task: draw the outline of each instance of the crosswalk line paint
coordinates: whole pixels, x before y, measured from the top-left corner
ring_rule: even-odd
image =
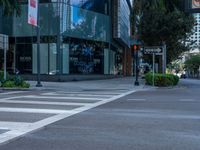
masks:
[[[17,104],[17,103],[20,104],[35,104],[50,105],[59,105],[64,106],[62,105],[71,106],[81,106],[90,105],[93,103],[80,103],[66,102],[55,102],[41,101],[32,101],[26,100],[28,101],[13,100],[8,100],[10,101],[6,100],[4,101],[0,101],[0,103],[4,103]]]
[[[14,112],[29,113],[37,113],[52,114],[57,114],[64,113],[68,113],[71,111],[63,110],[48,109],[39,109],[25,108],[16,108],[2,107],[1,109],[0,107],[0,112]]]

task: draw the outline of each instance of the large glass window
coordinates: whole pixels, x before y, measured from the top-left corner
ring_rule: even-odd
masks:
[[[22,74],[31,74],[32,72],[32,44],[17,44],[16,47],[16,67],[20,72]]]
[[[48,44],[40,44],[40,61],[41,59],[40,66],[40,73],[43,74],[48,74]],[[33,44],[32,47],[33,45],[33,49],[32,53],[33,51],[32,57],[33,55],[33,63],[32,67],[33,69],[32,73],[35,74],[37,73],[37,44]]]
[[[98,44],[92,44],[86,41],[73,41],[70,45],[70,73],[73,74],[103,74],[104,70],[103,63],[104,63],[103,56],[103,48]]]
[[[69,6],[71,7],[63,7],[64,10],[61,12],[69,12],[65,14],[62,14],[61,28],[61,33],[66,36],[74,37],[78,38],[82,38],[90,40],[103,41],[108,42],[110,38],[109,29],[109,17],[105,15],[93,12],[75,7]]]
[[[104,74],[122,74],[122,54],[117,51],[118,50],[114,51],[115,50],[104,49]]]
[[[109,61],[109,49],[104,49],[104,74],[110,74],[110,67],[109,64],[110,66]]]
[[[58,73],[59,72],[57,68],[57,50],[56,43],[52,43],[50,44],[50,48],[49,63],[49,69],[50,67],[49,73],[50,75],[54,75]]]
[[[86,9],[92,11],[99,12],[97,13],[107,14],[108,6],[108,0],[67,0],[71,2],[69,3],[74,6],[81,7],[79,8]]]
[[[113,27],[113,34],[115,39],[119,40],[128,46],[130,45],[130,10],[129,6],[127,2],[127,0],[114,0],[113,3],[113,18],[114,22]]]
[[[57,3],[49,3],[45,4],[40,4],[40,22],[41,36],[53,35],[57,35],[57,33],[59,30],[59,22],[57,10],[58,6]],[[27,23],[28,17],[28,6],[26,5],[21,5],[21,15],[19,16],[13,16],[13,19],[10,18],[10,24],[13,26],[8,29],[13,32],[9,33],[10,35],[19,37],[28,36],[36,36],[36,28],[32,26]],[[13,31],[11,30],[12,28],[13,30]],[[7,18],[6,16],[5,18]],[[13,24],[12,22],[13,20]]]
[[[62,73],[65,74],[69,74],[69,44],[63,44],[62,51],[62,70],[63,68]]]

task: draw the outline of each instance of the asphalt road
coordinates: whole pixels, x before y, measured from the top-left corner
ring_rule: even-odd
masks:
[[[22,137],[8,143],[0,146],[0,150],[199,150],[200,148],[200,80],[186,80],[181,81],[180,87],[174,88],[163,88],[137,92],[123,97],[119,99],[64,119],[49,125],[35,132],[27,134]]]

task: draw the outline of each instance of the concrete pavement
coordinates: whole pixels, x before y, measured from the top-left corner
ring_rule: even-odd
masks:
[[[107,90],[122,89],[131,90],[129,89],[134,89],[139,90],[137,89],[151,88],[149,87],[144,85],[144,80],[141,80],[140,78],[140,86],[134,86],[135,78],[133,77],[125,77],[123,78],[119,78],[103,80],[97,80],[83,81],[65,82],[42,82],[43,87],[35,87],[37,82],[35,81],[28,81],[31,85],[30,89],[37,89],[42,90],[47,89],[71,91],[75,91],[90,90]]]
[[[200,82],[187,80],[182,80],[180,88],[168,88],[154,89],[143,91],[139,91],[122,97],[116,100],[75,115],[48,125],[44,128],[30,134],[26,134],[21,138],[7,144],[0,146],[0,150],[79,150],[156,150],[199,150],[200,146],[200,121],[199,123],[200,115],[200,102],[199,98]],[[91,91],[86,90],[86,94]],[[108,89],[106,92],[110,92]]]
[[[93,81],[71,82],[58,83],[54,82],[44,82],[43,84],[44,86],[39,88],[35,87],[36,82],[30,82],[32,85],[29,90],[21,91],[5,91],[5,90],[0,93],[0,144],[4,144],[29,133],[44,127],[55,122],[85,111],[107,103],[132,93],[139,90],[146,90],[145,86],[143,85],[136,87],[133,85],[134,79],[132,78],[117,78],[119,79]]]

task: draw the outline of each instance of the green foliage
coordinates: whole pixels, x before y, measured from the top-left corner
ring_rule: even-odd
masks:
[[[184,42],[183,41],[189,36],[192,31],[195,22],[194,17],[190,14],[185,13],[182,5],[180,5],[184,3],[180,0],[136,0],[137,5],[134,8],[132,20],[133,27],[137,27],[138,29],[135,34],[138,34],[140,39],[144,42],[145,45],[151,46],[160,45],[164,42],[166,43],[167,47],[167,58],[168,58],[167,62],[169,63],[173,60],[177,59],[180,55],[181,53],[189,50],[189,46],[185,46]]]
[[[4,87],[6,87],[11,88],[16,87],[15,82],[13,81],[8,80],[4,82],[3,82],[1,86]]]
[[[165,74],[167,75],[159,74],[155,74],[154,77],[154,84],[155,86],[164,87],[169,86],[173,86],[177,85],[179,81],[179,77],[175,75],[171,74]],[[149,73],[145,75],[146,84],[149,85],[153,85],[153,73]]]
[[[21,85],[20,86],[20,87],[25,88],[29,88],[30,86],[30,84],[24,81],[23,81]]]
[[[14,80],[7,80],[3,82],[2,81],[1,87],[2,87],[6,88],[4,87],[9,88],[18,88],[16,87],[21,88],[29,88],[30,86],[31,85],[23,80],[19,82],[17,82]]]
[[[15,10],[16,10],[16,11],[19,16],[20,12],[20,9],[19,0],[0,0],[0,6],[2,6],[4,13],[4,15],[9,15],[13,14]]]
[[[22,77],[17,75],[17,76],[14,77],[13,80],[14,81],[16,86],[21,86],[22,85],[24,81]]]
[[[187,60],[186,59],[185,66],[188,70],[196,71],[195,72],[199,69],[200,65],[200,53],[199,55],[195,55],[191,56],[191,58]]]
[[[4,80],[4,71],[0,70],[0,82],[3,82]],[[6,77],[9,78],[10,78],[9,74],[7,73],[6,72]]]
[[[24,81],[24,79],[18,75],[11,78],[9,74],[7,72],[7,79],[8,80],[4,81],[4,72],[2,71],[0,71],[0,83],[1,87],[14,88],[18,87],[21,88],[29,88],[30,86],[30,84]]]

